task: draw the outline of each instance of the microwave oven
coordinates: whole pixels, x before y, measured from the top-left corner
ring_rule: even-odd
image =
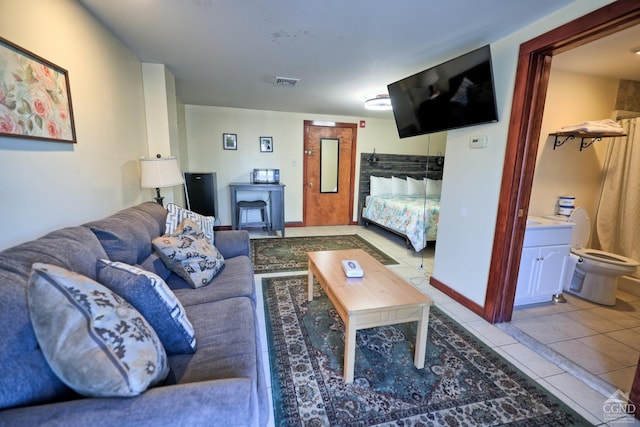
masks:
[[[280,169],[253,169],[252,178],[252,183],[269,184],[278,184],[280,179]]]

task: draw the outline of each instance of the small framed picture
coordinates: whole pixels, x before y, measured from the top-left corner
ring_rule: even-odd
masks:
[[[262,136],[264,137],[260,137],[260,151],[263,152],[273,152],[273,137],[266,137]]]
[[[226,150],[237,150],[237,134],[225,133],[223,133],[223,148]]]

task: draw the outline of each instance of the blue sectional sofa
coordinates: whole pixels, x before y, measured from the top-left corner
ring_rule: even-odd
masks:
[[[269,402],[263,369],[256,308],[256,294],[248,233],[244,231],[215,231],[215,246],[224,257],[225,266],[209,285],[195,289],[164,266],[161,260],[154,255],[151,240],[164,234],[167,211],[153,201],[123,210],[103,219],[79,226],[61,229],[37,239],[0,252],[0,426],[101,426],[218,425],[227,427],[267,425],[269,417]],[[101,258],[143,267],[163,278],[183,305],[197,340],[197,350],[192,354],[168,354],[169,374],[161,383],[134,397],[82,397],[68,387],[53,373],[38,344],[30,318],[26,295],[33,263],[52,264],[97,280],[96,265]]]

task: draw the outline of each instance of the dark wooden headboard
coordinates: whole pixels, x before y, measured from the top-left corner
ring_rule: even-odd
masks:
[[[444,160],[444,156],[429,156],[386,154],[375,153],[376,161],[369,161],[374,153],[361,153],[360,162],[359,192],[358,205],[358,222],[362,223],[361,217],[365,199],[370,193],[370,176],[388,177],[395,176],[401,178],[411,177],[415,179],[420,179],[424,178],[427,172],[427,161],[428,163],[428,178],[438,180],[442,179]]]

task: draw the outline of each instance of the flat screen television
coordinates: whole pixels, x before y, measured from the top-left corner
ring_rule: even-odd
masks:
[[[392,103],[395,120],[400,138],[404,138],[485,123],[498,121],[494,87],[490,46],[488,45],[388,85],[388,92]]]

